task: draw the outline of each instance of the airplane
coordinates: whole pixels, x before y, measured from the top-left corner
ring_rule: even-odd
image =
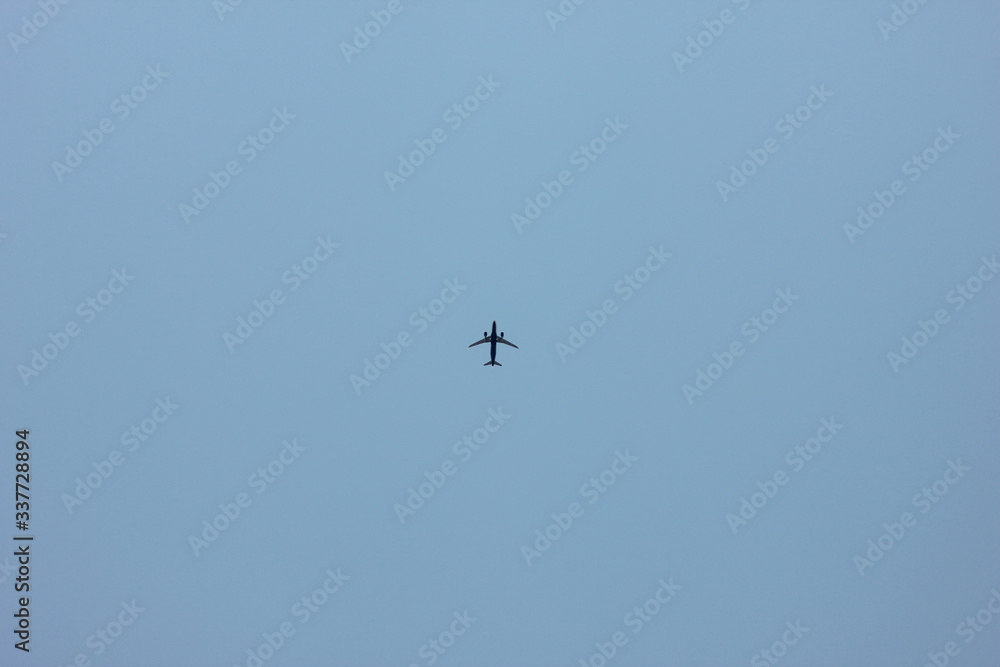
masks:
[[[497,343],[501,343],[509,345],[519,350],[517,346],[504,339],[502,331],[497,337],[497,326],[494,320],[492,327],[492,335],[484,331],[484,338],[476,342],[469,346],[470,348],[476,345],[487,343],[491,343],[491,360],[483,365],[490,365],[501,366],[501,364],[495,361]]]

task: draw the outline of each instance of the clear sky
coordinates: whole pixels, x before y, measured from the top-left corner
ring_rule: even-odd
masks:
[[[107,2],[11,0],[0,5],[0,414],[5,532],[30,537],[30,654],[17,649],[14,541],[0,549],[0,664],[8,665],[925,665],[993,666],[1000,649],[998,391],[1000,306],[998,200],[1000,5],[994,2],[603,1]],[[29,527],[15,529],[16,430],[29,429]],[[468,349],[494,322],[510,341],[489,368],[489,345]]]

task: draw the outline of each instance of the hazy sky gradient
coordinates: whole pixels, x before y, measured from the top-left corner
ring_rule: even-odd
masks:
[[[13,487],[15,429],[31,430],[31,653],[13,649],[14,575],[0,569],[5,665],[70,665],[81,654],[94,665],[249,665],[268,634],[293,629],[264,665],[471,665],[594,665],[613,649],[608,665],[760,665],[776,642],[781,665],[922,665],[955,641],[949,665],[992,665],[1000,653],[1000,618],[970,634],[968,624],[999,589],[997,504],[1000,287],[990,263],[1000,253],[997,130],[1000,6],[993,2],[585,2],[559,23],[557,2],[245,2],[220,15],[213,2],[71,2],[26,29],[44,2],[13,0],[0,6],[0,171],[0,397],[5,479]],[[277,289],[281,303],[239,344],[225,338]],[[113,128],[71,172],[52,167],[103,123]],[[871,546],[908,511],[914,521],[879,560],[859,566]],[[487,346],[466,349],[494,322],[519,349],[502,346],[492,369]],[[210,544],[191,546],[210,522],[241,499],[245,507]],[[435,149],[392,189],[385,175],[420,145]],[[524,555],[574,502],[576,516],[543,553]],[[547,185],[558,196],[529,225],[513,221]],[[110,645],[98,636],[132,603],[143,610]],[[934,333],[906,363],[891,363],[922,323]],[[890,198],[892,205],[865,230],[852,231],[859,209]],[[410,491],[444,478],[442,486],[401,522]],[[384,350],[399,354],[365,387],[353,382]],[[358,53],[343,53],[367,23],[392,18]],[[675,592],[637,631],[634,610],[665,591]],[[823,419],[843,426],[809,461],[794,451],[831,434]],[[752,156],[745,183],[722,196],[719,185]],[[743,526],[735,518],[758,491],[772,495]],[[113,473],[80,502],[68,499],[109,466]],[[306,615],[301,602],[329,580],[322,604]],[[211,200],[195,201],[213,176],[225,185]],[[2,514],[14,534],[11,491]]]

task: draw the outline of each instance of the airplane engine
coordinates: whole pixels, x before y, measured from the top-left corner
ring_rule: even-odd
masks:
[[[501,332],[500,337],[503,338],[504,334],[505,333]]]
[[[489,336],[488,332],[485,332],[484,330],[484,338],[487,338]]]

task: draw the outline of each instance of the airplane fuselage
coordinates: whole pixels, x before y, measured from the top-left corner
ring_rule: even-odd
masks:
[[[492,331],[490,337],[491,346],[490,350],[491,354],[491,361],[495,361],[496,354],[497,348],[497,328],[496,321],[493,321],[492,327]]]

